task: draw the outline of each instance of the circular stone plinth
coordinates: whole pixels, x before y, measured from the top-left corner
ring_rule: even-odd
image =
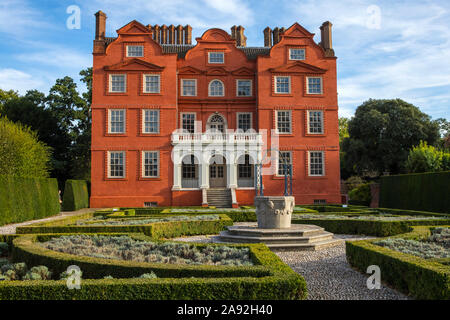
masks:
[[[301,225],[299,224],[293,225],[289,228],[277,229],[266,229],[258,228],[256,224],[244,226],[229,226],[226,231],[222,231],[217,239],[222,242],[243,243],[265,243],[270,249],[287,250],[316,250],[337,244],[343,241],[332,238],[333,234],[324,230],[324,228],[313,225]]]

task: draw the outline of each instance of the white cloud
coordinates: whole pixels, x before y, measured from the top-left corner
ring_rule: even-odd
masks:
[[[41,80],[40,78],[34,77],[30,74],[19,70],[9,68],[0,69],[0,88],[4,90],[8,90],[13,89],[11,90],[19,91],[22,95],[28,90],[35,89],[43,87],[46,83]]]

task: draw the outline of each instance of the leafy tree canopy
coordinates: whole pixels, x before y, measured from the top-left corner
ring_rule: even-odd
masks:
[[[376,100],[370,99],[357,108],[355,115],[348,123],[348,129],[350,137],[343,139],[342,148],[345,154],[343,164],[348,171],[353,171],[360,175],[371,173],[379,175],[386,171],[394,174],[404,171],[404,164],[408,156],[408,152],[411,147],[418,144],[422,140],[434,145],[439,140],[439,124],[421,111],[415,106],[400,99],[388,100]]]

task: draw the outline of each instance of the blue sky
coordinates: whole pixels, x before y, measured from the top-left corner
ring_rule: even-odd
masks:
[[[418,106],[424,112],[435,118],[443,117],[450,120],[450,1],[446,0],[339,0],[290,0],[286,1],[260,0],[137,0],[131,1],[117,0],[61,1],[51,0],[34,1],[26,0],[0,0],[0,89],[16,89],[23,94],[30,89],[37,89],[47,93],[56,79],[68,75],[79,81],[79,71],[91,65],[91,56],[95,22],[93,14],[100,9],[108,14],[107,35],[114,36],[117,29],[134,19],[146,24],[190,24],[193,28],[193,37],[199,37],[207,28],[218,27],[228,31],[233,24],[245,26],[248,46],[263,46],[263,30],[266,26],[288,27],[297,21],[319,38],[320,33],[319,26],[326,20],[333,22],[333,44],[338,60],[338,84],[340,116],[352,116],[357,106],[369,98],[401,98]],[[81,11],[80,29],[67,29],[66,22],[70,15],[66,11],[70,5],[77,5]]]

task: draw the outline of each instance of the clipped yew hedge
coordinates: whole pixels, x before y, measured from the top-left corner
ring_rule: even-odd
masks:
[[[379,238],[374,240],[360,241],[346,241],[346,251],[347,259],[350,265],[365,273],[368,266],[373,265],[379,266],[381,271],[381,280],[387,283],[403,293],[411,295],[419,299],[435,299],[450,300],[450,267],[435,261],[431,261],[415,256],[403,253],[373,244],[374,241],[379,241]],[[425,234],[429,234],[429,229],[424,227],[415,227],[413,232],[400,237],[411,239],[422,237]]]
[[[83,272],[83,276],[101,277],[106,275],[121,276],[136,276],[146,272],[155,272],[159,278],[153,279],[114,279],[82,280],[80,290],[68,290],[65,281],[60,280],[16,281],[0,281],[0,299],[10,299],[14,300],[23,299],[86,299],[90,300],[121,299],[196,299],[212,299],[216,300],[229,299],[256,300],[273,299],[289,300],[296,299],[305,299],[307,295],[307,289],[305,280],[282,261],[263,244],[235,245],[241,247],[248,247],[255,266],[245,267],[174,265],[166,264],[146,263],[78,256],[54,251],[43,248],[36,243],[58,235],[24,235],[13,240],[13,257],[15,261],[25,261],[28,265],[42,264],[57,272],[64,271],[69,265],[78,265]],[[197,246],[216,245],[221,244],[192,244]]]
[[[62,207],[63,211],[75,211],[80,209],[89,207],[89,196],[87,182],[84,180],[74,180],[68,179],[70,180],[66,180],[63,198],[63,202]]]
[[[0,175],[0,225],[39,219],[58,214],[60,210],[58,187],[57,180],[49,178],[27,178],[4,175]]]
[[[380,190],[380,207],[416,210],[421,211],[426,211],[450,213],[450,170],[445,172],[410,174],[390,176],[385,176],[381,177]]]

